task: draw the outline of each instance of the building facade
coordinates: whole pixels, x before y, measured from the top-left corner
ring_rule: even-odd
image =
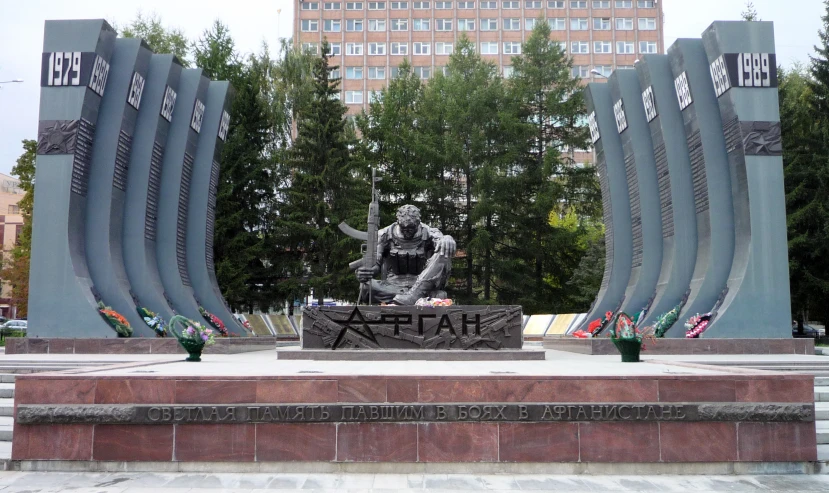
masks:
[[[25,196],[25,191],[20,188],[19,182],[16,178],[0,173],[0,242],[4,256],[8,256],[15,245],[23,227],[23,219],[17,203]],[[11,303],[11,285],[5,281],[0,286],[0,315],[10,319],[15,316],[16,309]]]
[[[459,37],[466,34],[483,58],[493,61],[506,77],[511,73],[513,56],[519,55],[536,22],[548,21],[552,29],[552,35],[573,58],[573,74],[587,81],[601,80],[618,67],[631,67],[640,54],[665,52],[661,0],[580,0],[354,1],[298,0],[294,17],[294,37],[304,48],[318,53],[323,40],[327,39],[331,46],[332,64],[339,65],[339,75],[342,79],[341,96],[352,115],[367,106],[375,91],[382,89],[395,74],[399,64],[407,58],[420,78],[426,79],[446,65]]]

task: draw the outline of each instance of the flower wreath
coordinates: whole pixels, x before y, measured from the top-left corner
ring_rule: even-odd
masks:
[[[198,307],[199,311],[202,316],[217,330],[218,330],[222,337],[228,337],[229,333],[224,323],[216,316],[212,314],[206,310],[201,306]]]
[[[101,315],[120,337],[131,337],[133,330],[128,321],[121,315],[110,307],[105,305],[103,302],[99,302],[98,307]]]
[[[167,324],[163,318],[158,314],[144,307],[137,307],[137,311],[147,325],[155,331],[157,337],[165,337],[168,335],[167,330]]]
[[[702,333],[706,330],[712,317],[712,313],[701,314],[697,314],[689,318],[687,322],[685,322],[686,334],[686,338],[699,338]]]

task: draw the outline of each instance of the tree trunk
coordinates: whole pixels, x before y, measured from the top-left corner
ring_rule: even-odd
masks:
[[[490,301],[491,279],[491,274],[492,270],[491,265],[491,249],[488,242],[485,252],[484,275],[484,297],[486,301]],[[491,236],[492,219],[491,215],[487,215],[486,222],[487,231]]]

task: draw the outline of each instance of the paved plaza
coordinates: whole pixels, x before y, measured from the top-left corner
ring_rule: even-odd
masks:
[[[631,492],[784,492],[829,491],[829,475],[703,476],[592,476],[533,475],[350,474],[205,474],[141,473],[46,473],[0,472],[0,492],[38,493],[69,491],[76,492],[117,493],[211,491],[236,492],[295,490],[313,492],[373,492],[428,491],[432,492],[473,491],[510,492],[514,491],[599,492],[612,491]]]

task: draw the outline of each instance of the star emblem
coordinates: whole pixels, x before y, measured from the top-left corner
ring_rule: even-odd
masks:
[[[332,346],[332,350],[339,348],[348,340],[347,335],[352,335],[370,341],[376,345],[379,345],[374,334],[356,305],[346,320],[331,320],[342,326],[341,330]],[[359,320],[359,328],[352,325],[356,320]]]

